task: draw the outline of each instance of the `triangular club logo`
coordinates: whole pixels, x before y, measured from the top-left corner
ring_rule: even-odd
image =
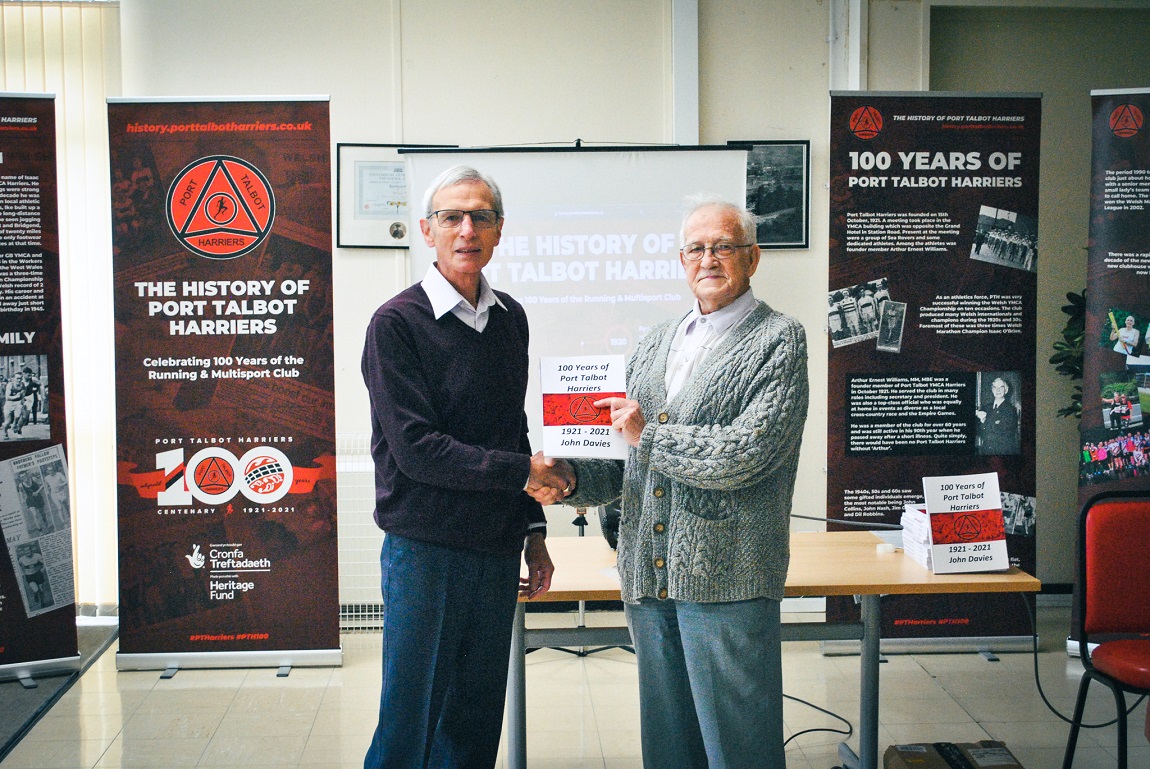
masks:
[[[184,246],[196,253],[211,258],[232,258],[252,250],[269,234],[274,218],[275,201],[269,182],[255,166],[239,158],[221,155],[201,158],[185,167],[170,186],[167,198],[167,216],[173,234]]]
[[[220,232],[256,236],[261,235],[261,228],[256,225],[251,212],[223,161],[217,161],[193,209],[192,214],[180,232],[184,237]]]

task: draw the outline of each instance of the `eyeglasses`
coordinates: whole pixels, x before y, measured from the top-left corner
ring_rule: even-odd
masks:
[[[684,258],[689,261],[700,261],[709,249],[715,258],[721,260],[727,259],[733,256],[741,249],[754,245],[753,243],[743,244],[719,243],[709,246],[698,243],[691,243],[684,246],[680,251]]]
[[[495,227],[501,215],[494,210],[482,209],[469,211],[453,209],[442,209],[430,213],[428,218],[435,218],[441,228],[453,229],[461,226],[465,217],[470,217],[474,229],[489,229]]]

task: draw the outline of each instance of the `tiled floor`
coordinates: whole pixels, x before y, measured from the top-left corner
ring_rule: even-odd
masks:
[[[160,680],[158,672],[116,672],[113,648],[98,660],[10,755],[0,769],[120,767],[333,767],[359,767],[372,730],[378,703],[380,636],[372,632],[343,635],[344,665],[336,669],[294,669],[288,678],[277,678],[273,669],[183,670],[170,680]],[[1027,769],[1059,767],[1068,727],[1042,705],[1034,683],[1032,655],[1017,653],[990,663],[977,654],[927,654],[890,656],[881,673],[881,746],[901,742],[1004,740]],[[640,768],[635,661],[629,653],[614,649],[582,658],[550,649],[528,656],[528,750],[531,769],[636,769]],[[858,657],[823,657],[816,642],[784,644],[785,691],[858,722]],[[1082,667],[1065,653],[1068,609],[1043,607],[1039,612],[1042,647],[1038,667],[1047,696],[1062,712],[1070,713]],[[838,734],[807,733],[788,744],[788,769],[826,769],[837,765]],[[1082,733],[1075,768],[1114,767],[1115,726]],[[836,725],[834,719],[788,699],[784,707],[788,735],[811,727]],[[1150,767],[1150,750],[1142,731],[1146,703],[1131,716],[1130,767]],[[1110,719],[1112,704],[1097,686],[1088,711],[1093,721]],[[573,620],[534,614],[528,617],[533,625]],[[617,616],[592,616],[595,624],[612,622]]]

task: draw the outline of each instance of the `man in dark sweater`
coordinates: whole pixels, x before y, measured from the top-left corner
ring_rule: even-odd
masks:
[[[457,166],[441,174],[425,195],[421,232],[438,259],[422,280],[379,307],[369,324],[361,368],[370,397],[376,493],[375,520],[387,532],[381,554],[384,611],[383,678],[379,721],[364,768],[492,767],[496,760],[502,720],[511,632],[517,595],[537,596],[549,588],[553,568],[544,540],[546,523],[541,506],[527,492],[548,504],[570,492],[574,477],[530,449],[523,406],[528,378],[528,324],[522,307],[506,293],[492,291],[481,271],[492,257],[503,226],[502,198],[494,182],[473,169]],[[519,579],[521,551],[528,565],[528,578]]]

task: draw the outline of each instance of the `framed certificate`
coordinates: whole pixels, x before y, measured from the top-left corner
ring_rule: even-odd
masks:
[[[400,147],[424,145],[359,144],[337,143],[337,201],[336,246],[342,248],[408,248],[415,219],[408,197],[407,182],[404,162],[398,151]]]

